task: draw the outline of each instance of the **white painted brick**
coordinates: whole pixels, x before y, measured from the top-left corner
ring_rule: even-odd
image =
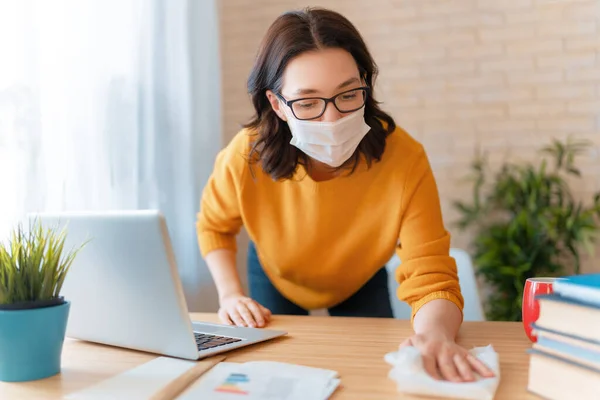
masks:
[[[474,128],[463,123],[461,127],[461,122],[455,121],[451,123],[448,121],[430,121],[432,122],[423,123],[423,136],[433,141],[438,140],[438,143],[436,147],[443,146],[442,150],[448,155],[448,148],[451,147],[456,137],[473,134]]]
[[[401,125],[403,129],[409,133],[418,140],[420,133],[420,127],[419,127],[421,119],[417,116],[411,115],[409,110],[404,109],[401,110],[402,120]]]
[[[439,46],[419,46],[417,47],[413,47],[408,49],[408,51],[398,53],[397,58],[397,62],[401,64],[417,64],[424,61],[427,62],[434,60],[438,60],[443,59],[446,55],[446,48]]]
[[[542,86],[536,88],[536,98],[544,100],[545,99],[594,99],[596,95],[596,91],[594,87],[590,85],[577,85],[564,83],[554,85]]]
[[[476,45],[456,46],[449,49],[449,57],[456,59],[477,59],[496,58],[502,55],[504,51],[503,45],[499,43],[494,44],[482,45]]]
[[[369,46],[372,56],[377,64],[381,67],[387,69],[389,65],[395,65],[396,60],[397,56],[394,52],[390,52],[389,50],[383,50],[376,46]]]
[[[526,132],[535,130],[535,120],[504,120],[494,121],[488,120],[487,121],[477,122],[476,126],[479,132],[502,132],[506,133],[511,132]]]
[[[447,110],[443,107],[437,108],[408,107],[403,109],[403,113],[408,119],[412,118],[419,121],[426,120],[434,120],[447,119],[449,114]]]
[[[432,135],[423,135],[421,141],[431,160],[431,165],[434,175],[438,171],[452,164],[453,158],[451,154],[449,154],[448,149],[451,144],[446,138],[436,140]],[[435,135],[439,137],[443,137],[443,135]]]
[[[410,33],[404,32],[400,32],[388,38],[389,39],[381,42],[384,43],[389,52],[392,48],[394,50],[397,49],[401,49],[415,46],[419,45],[420,41],[417,35]]]
[[[565,15],[567,18],[579,21],[584,20],[596,20],[600,19],[600,1],[595,0],[580,4],[575,4],[569,5],[566,9]]]
[[[532,159],[531,155],[524,159],[519,160],[525,152],[533,153],[535,161],[539,155],[539,150],[542,145],[536,128],[533,129],[508,132],[506,135],[508,144],[507,147],[509,159],[516,162],[526,162]]]
[[[409,79],[418,78],[420,75],[420,71],[419,67],[415,65],[416,66],[398,66],[390,70],[386,71],[386,76],[392,79]]]
[[[434,78],[423,80],[404,81],[396,84],[395,87],[396,92],[400,95],[416,95],[423,96],[438,95],[444,91],[446,87],[446,80],[442,77],[440,78]]]
[[[473,104],[475,97],[473,94],[463,93],[444,93],[437,96],[433,96],[422,99],[426,107],[437,107],[447,105],[456,105]]]
[[[494,0],[477,0],[477,8],[483,10],[501,10],[503,11],[513,9],[520,9],[527,8],[531,7],[533,3],[532,0],[506,0],[502,1]]]
[[[557,4],[569,5],[575,3],[585,3],[591,1],[589,0],[534,0],[534,5],[542,5],[540,6],[549,5],[559,5]]]
[[[600,82],[600,65],[590,68],[582,68],[569,71],[566,72],[566,80],[569,82]]]
[[[543,7],[540,6],[530,9],[511,11],[513,10],[505,12],[506,23],[510,25],[517,24],[533,24],[541,22],[549,22],[554,21],[558,23],[562,21],[564,17],[564,7],[560,5],[552,5]]]
[[[571,132],[586,132],[595,128],[595,118],[590,116],[591,117],[570,117],[548,118],[540,119],[535,123],[539,131],[559,131],[568,133]]]
[[[506,116],[506,112],[505,107],[501,106],[488,106],[478,105],[471,107],[465,107],[457,108],[452,111],[452,114],[455,118],[467,120],[483,119],[496,118],[502,118]]]
[[[416,19],[418,14],[416,7],[411,7],[407,5],[403,5],[400,7],[391,7],[386,9],[385,13],[394,21]],[[381,19],[381,15],[377,13],[363,13],[366,14],[370,14],[377,19]]]
[[[573,54],[568,57],[566,57],[562,54],[550,56],[538,56],[536,63],[539,68],[563,68],[568,69],[594,66],[596,62],[596,57],[594,53],[583,53],[581,54]]]
[[[502,89],[496,89],[484,91],[477,96],[478,100],[485,103],[492,102],[508,102],[517,101],[528,100],[533,98],[533,90],[529,88],[504,88]]]
[[[364,38],[368,38],[366,41],[368,46],[371,47],[383,41],[387,41],[387,39],[395,35],[396,31],[395,27],[390,24],[376,24],[374,23],[361,28],[360,31]]]
[[[439,1],[433,2],[419,1],[415,3],[419,5],[418,11],[420,15],[426,18],[432,16],[439,16],[437,15],[447,16],[455,14],[460,14],[471,10],[472,8],[471,4],[466,1]]]
[[[527,41],[508,43],[506,46],[507,55],[539,54],[540,53],[556,53],[561,51],[563,47],[563,43],[561,39],[540,39],[542,38],[531,41]]]
[[[408,107],[416,107],[421,105],[421,101],[418,97],[414,96],[405,97],[395,96],[394,98],[386,102],[385,101],[383,102],[389,106]]]
[[[571,114],[587,114],[598,115],[600,118],[600,98],[592,100],[570,101],[568,104],[568,112]]]
[[[439,138],[443,136],[445,144],[449,147],[444,151],[448,154],[448,148],[452,147],[453,142],[455,142],[457,138],[463,138],[466,136],[473,139],[475,131],[471,123],[464,121],[458,121],[454,120],[452,121],[424,121],[422,124],[422,130],[425,137]]]
[[[570,38],[565,38],[565,47],[567,51],[600,51],[600,32],[589,36]]]
[[[507,78],[509,85],[513,86],[518,85],[528,85],[545,84],[561,82],[563,79],[563,72],[555,70],[536,70],[534,71],[515,71],[507,74]]]
[[[484,61],[480,62],[480,67],[481,71],[485,73],[490,72],[507,72],[529,70],[534,70],[534,62],[532,57],[521,57],[519,58],[513,57],[511,58],[506,58],[498,60],[490,61]]]
[[[479,38],[484,43],[505,42],[530,39],[534,38],[536,34],[536,30],[535,26],[527,25],[522,25],[518,26],[508,26],[496,28],[483,28],[479,29]]]
[[[469,129],[463,130],[456,134],[452,143],[452,148],[457,156],[453,165],[456,169],[461,171],[461,174],[468,170],[471,160],[475,153],[477,144],[479,141],[476,130],[470,126]],[[465,161],[465,156],[469,158]],[[456,195],[456,190],[454,190],[454,191]]]
[[[423,77],[442,76],[449,77],[458,75],[462,75],[471,74],[475,72],[475,62],[449,62],[447,63],[441,63],[437,64],[423,65],[421,69],[421,73]]]
[[[562,37],[594,34],[596,31],[596,22],[592,21],[571,21],[555,24],[539,24],[537,30],[538,37]]]
[[[493,132],[484,129],[480,131],[478,128],[477,132],[479,136],[485,138],[479,143],[480,145],[481,151],[485,153],[488,166],[494,170],[497,170],[501,161],[505,161],[506,156],[503,156],[507,151],[510,144],[508,138],[507,131],[497,132]]]
[[[456,89],[477,89],[496,88],[504,86],[505,83],[503,75],[504,74],[498,73],[495,74],[489,73],[482,76],[470,76],[460,77],[454,78],[449,80],[447,86],[449,90]]]
[[[423,19],[414,21],[406,22],[401,22],[398,27],[400,32],[416,34],[415,33],[425,32],[438,31],[444,32],[445,27],[445,23],[443,20],[427,19]]]
[[[426,45],[430,45],[454,47],[458,47],[458,45],[474,45],[476,41],[476,36],[474,31],[459,31],[457,32],[451,32],[441,35],[437,33],[429,33],[420,35],[420,39],[422,43]]]
[[[565,102],[561,101],[548,101],[544,102],[535,102],[513,103],[509,104],[509,117],[531,117],[554,116],[563,114],[566,108]]]
[[[467,11],[458,15],[453,15],[452,18],[447,19],[446,23],[449,28],[475,28],[482,27],[502,26],[504,23],[504,17],[501,11],[495,12],[476,11],[472,12]]]

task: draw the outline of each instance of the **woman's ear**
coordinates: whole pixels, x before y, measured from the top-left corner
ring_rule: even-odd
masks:
[[[280,100],[278,96],[274,94],[271,90],[267,90],[266,93],[267,98],[273,110],[283,121],[287,121],[287,117],[282,107],[286,107]]]

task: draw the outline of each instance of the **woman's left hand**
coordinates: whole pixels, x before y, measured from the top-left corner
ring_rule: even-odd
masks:
[[[470,354],[467,350],[460,346],[452,339],[441,334],[433,333],[427,333],[425,334],[417,334],[407,339],[401,343],[400,348],[408,346],[414,346],[422,353],[424,368],[433,378],[439,380],[443,379],[454,382],[469,382],[475,380],[474,371],[484,377],[494,377],[493,371],[477,358]]]

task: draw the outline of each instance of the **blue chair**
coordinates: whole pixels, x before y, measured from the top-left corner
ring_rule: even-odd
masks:
[[[470,256],[466,251],[455,248],[450,249],[450,255],[456,260],[460,284],[465,303],[464,308],[464,321],[485,321],[485,315],[484,313],[473,266]],[[401,262],[396,254],[387,264],[389,286],[390,290],[390,298],[395,318],[402,319],[410,319],[411,315],[411,308],[404,302],[398,300],[396,293],[399,286],[395,278],[395,270],[400,266]]]

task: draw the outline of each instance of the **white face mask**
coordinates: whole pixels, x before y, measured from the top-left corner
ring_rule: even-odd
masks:
[[[355,151],[361,141],[371,128],[366,123],[364,119],[364,107],[334,122],[306,121],[296,119],[288,108],[283,105],[287,118],[287,122],[293,137],[290,143],[315,160],[322,162],[332,167],[338,167],[348,160]]]

